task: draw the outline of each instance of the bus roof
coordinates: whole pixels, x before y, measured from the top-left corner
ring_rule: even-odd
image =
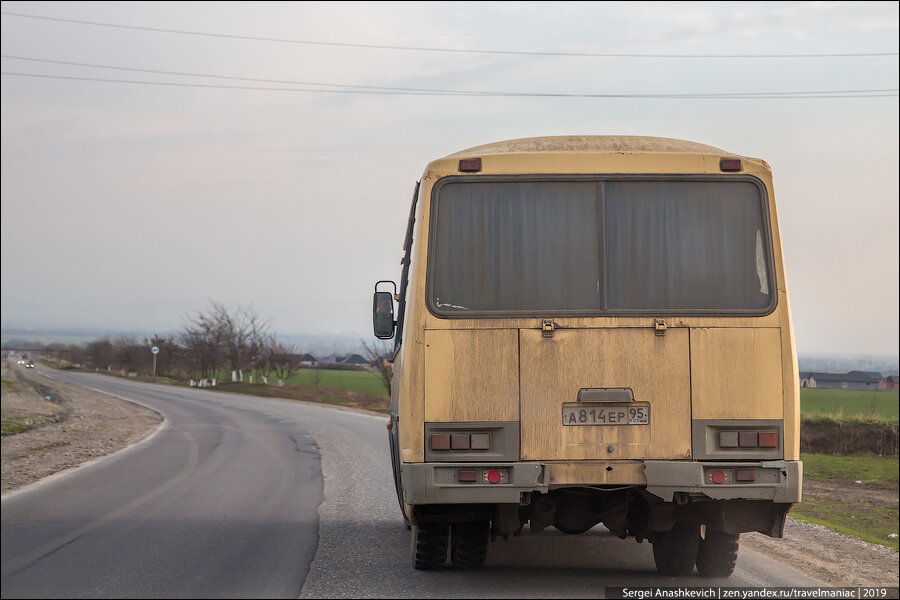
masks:
[[[719,156],[738,156],[732,153],[707,145],[677,139],[641,136],[549,136],[517,139],[488,144],[467,149],[449,155],[444,158],[453,158],[474,157],[495,154],[520,153],[583,152],[609,152],[613,153],[630,152],[699,154],[709,154]]]

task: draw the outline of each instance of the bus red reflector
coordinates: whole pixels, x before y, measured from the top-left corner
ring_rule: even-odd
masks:
[[[482,168],[481,158],[475,158],[471,159],[461,159],[459,162],[459,172],[480,172]]]
[[[720,484],[724,482],[726,478],[726,474],[722,471],[718,470],[712,473],[711,478],[713,483]]]
[[[741,159],[720,159],[720,167],[721,171],[726,172],[737,172],[742,170],[742,163]]]
[[[458,482],[477,482],[477,472],[470,470],[459,470],[458,473]]]
[[[450,450],[450,434],[432,434],[431,439],[431,450]]]
[[[755,481],[755,472],[751,470],[738,470],[735,475],[735,479],[738,481],[748,481],[750,482]]]
[[[502,479],[502,474],[496,470],[492,470],[487,473],[487,479],[489,483],[494,484],[499,483]]]
[[[759,432],[758,437],[759,447],[764,448],[777,448],[778,444],[778,436],[777,432]]]

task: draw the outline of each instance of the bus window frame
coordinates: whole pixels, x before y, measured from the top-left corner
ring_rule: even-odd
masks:
[[[398,295],[397,324],[395,335],[394,357],[395,359],[402,342],[402,338],[405,322],[406,306],[407,304],[406,299],[408,287],[409,271],[411,261],[412,245],[414,231],[415,217],[419,194],[421,181],[416,181],[414,192],[412,199],[408,225],[404,241],[404,248],[403,267],[401,272],[400,287]]]
[[[747,174],[731,175],[699,174],[536,174],[511,175],[448,175],[437,180],[431,190],[426,272],[425,303],[430,313],[440,319],[506,319],[528,317],[634,317],[638,316],[763,317],[772,314],[778,306],[779,283],[774,258],[774,248],[768,190],[760,178]],[[549,310],[443,311],[434,304],[433,286],[435,263],[434,252],[437,229],[437,207],[440,191],[444,186],[459,182],[542,182],[547,181],[587,181],[591,182],[640,181],[657,182],[661,181],[702,182],[742,181],[754,184],[759,193],[768,282],[771,290],[769,305],[760,309],[651,309]],[[605,211],[601,209],[601,241],[603,243]],[[601,285],[605,285],[605,258],[601,262],[601,273],[604,279]]]

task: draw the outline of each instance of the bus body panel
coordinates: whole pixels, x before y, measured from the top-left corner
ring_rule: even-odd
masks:
[[[526,460],[581,460],[691,458],[690,362],[687,329],[673,329],[660,336],[651,328],[587,329],[577,330],[560,328],[546,338],[540,330],[520,330],[521,373],[521,459]],[[604,423],[626,412],[631,404],[649,407],[649,424],[563,425],[563,406],[570,407],[575,421],[591,422],[599,419],[595,412],[603,409]],[[634,402],[581,404],[577,401],[579,389],[626,388],[633,391]]]
[[[517,331],[509,329],[471,329],[467,330],[425,330],[425,422],[519,421],[519,366]]]

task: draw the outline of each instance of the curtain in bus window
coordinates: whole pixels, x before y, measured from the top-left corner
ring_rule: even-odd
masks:
[[[437,220],[432,257],[433,263],[432,304],[441,312],[539,310],[598,310],[600,306],[600,273],[598,184],[594,182],[488,182],[484,183],[450,183],[440,189],[435,216]]]
[[[607,309],[763,309],[770,304],[770,293],[760,195],[756,186],[746,182],[610,182],[605,185],[604,219],[606,257]]]

